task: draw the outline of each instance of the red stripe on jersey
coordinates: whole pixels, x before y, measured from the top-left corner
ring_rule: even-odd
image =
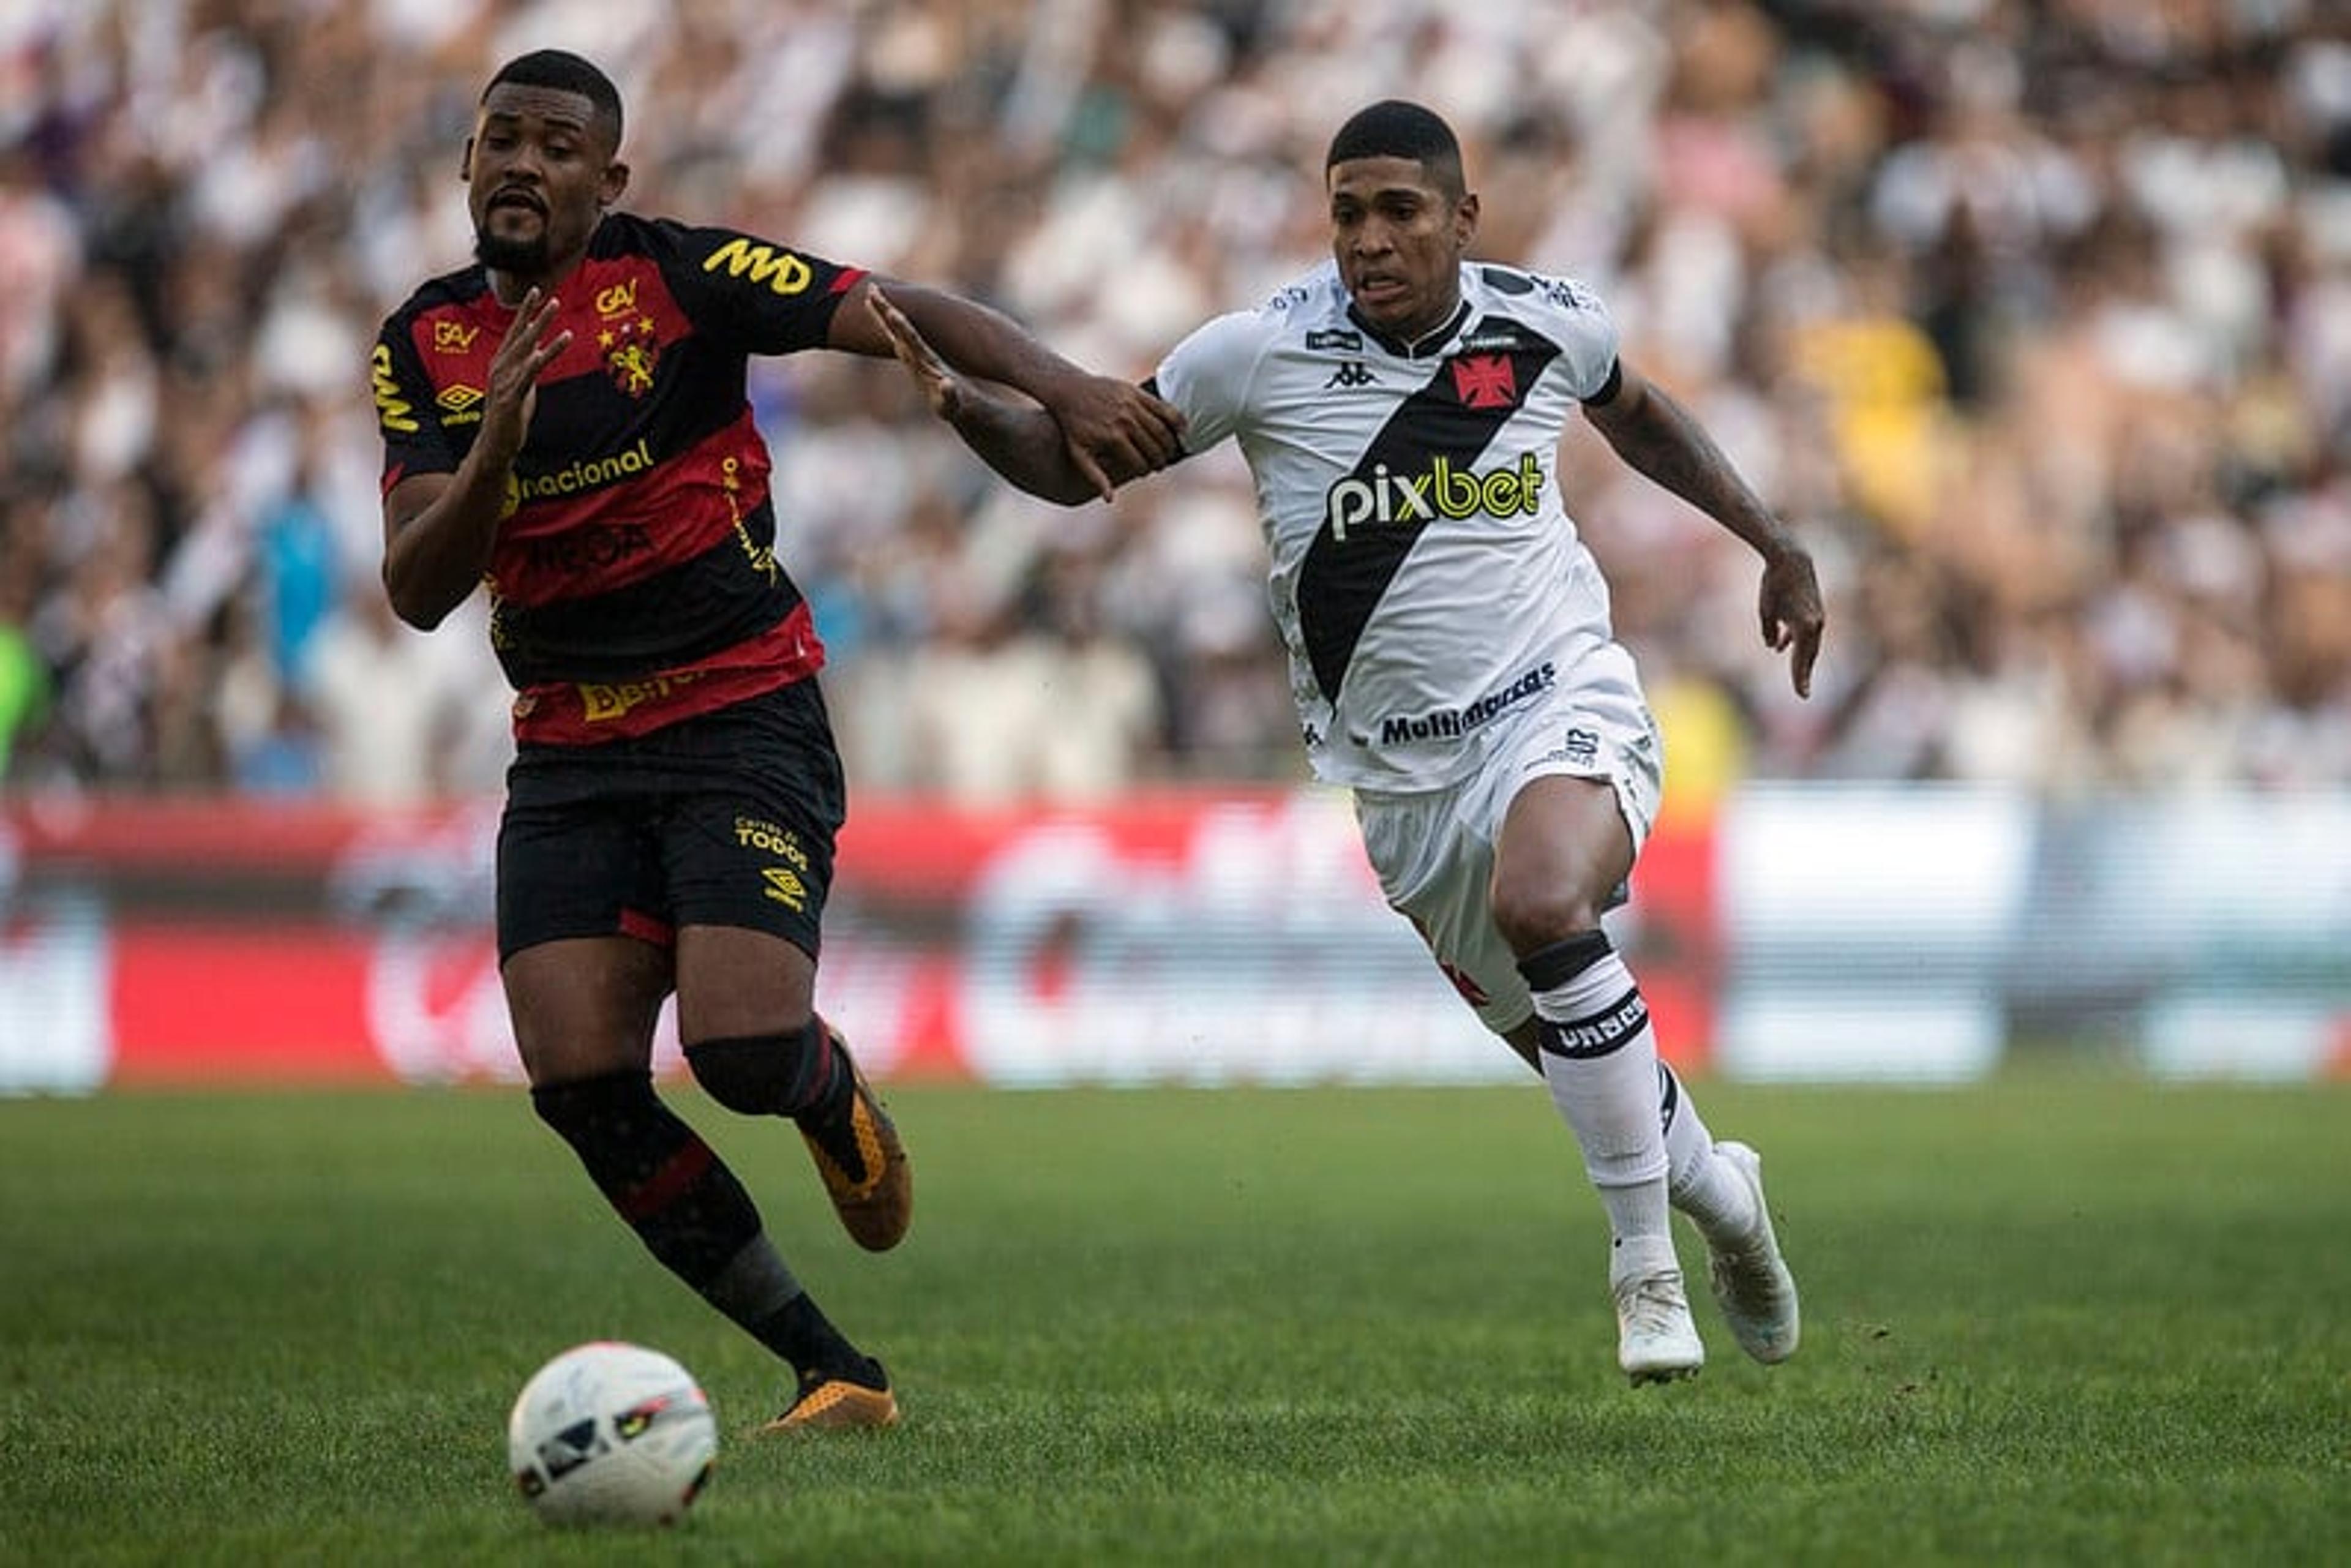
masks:
[[[653,258],[632,252],[616,256],[590,256],[558,293],[558,313],[545,338],[569,330],[572,340],[544,370],[540,388],[576,378],[604,377],[622,386],[648,345],[657,361],[660,351],[695,330],[684,311],[673,297]],[[486,395],[492,361],[518,314],[485,286],[479,293],[420,312],[409,325],[409,337],[434,385],[438,411],[422,411],[451,426],[478,424],[478,404]]]
[[[728,706],[816,674],[824,664],[824,651],[804,601],[770,630],[695,664],[636,681],[609,684],[547,683],[532,685],[518,695],[514,706],[514,734],[520,743],[588,746],[643,735],[684,719]]]
[[[522,608],[605,593],[695,559],[727,538],[768,498],[770,459],[747,405],[733,423],[672,456],[659,457],[643,438],[622,452],[582,461],[559,473],[533,476],[529,482],[555,493],[524,502],[501,529],[490,566],[498,596]]]

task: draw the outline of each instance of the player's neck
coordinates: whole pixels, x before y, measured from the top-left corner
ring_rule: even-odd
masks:
[[[563,256],[551,259],[546,266],[530,269],[488,268],[487,275],[493,292],[500,304],[510,308],[516,308],[533,287],[551,294],[580,267],[588,251],[584,245]]]
[[[1394,334],[1414,354],[1419,353],[1434,340],[1451,331],[1460,313],[1460,299],[1456,296],[1448,298],[1420,323],[1404,328]]]

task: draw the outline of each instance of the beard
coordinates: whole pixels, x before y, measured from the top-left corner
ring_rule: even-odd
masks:
[[[477,226],[475,248],[475,258],[487,269],[528,276],[543,270],[549,258],[549,249],[544,226],[535,235],[527,239],[502,237]]]

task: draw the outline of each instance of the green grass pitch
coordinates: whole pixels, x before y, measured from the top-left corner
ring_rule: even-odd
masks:
[[[684,1090],[675,1100],[747,1179],[794,1265],[840,1322],[893,1367],[908,1418],[896,1433],[778,1440],[747,1435],[781,1403],[779,1369],[661,1271],[606,1211],[517,1091],[152,1095],[0,1102],[0,1563],[2312,1563],[2351,1560],[2351,1086],[2185,1089],[2065,1076],[1950,1092],[1697,1086],[1716,1131],[1758,1143],[1807,1311],[1802,1353],[1778,1370],[1745,1363],[1700,1292],[1710,1364],[1695,1384],[1634,1391],[1615,1374],[1599,1209],[1541,1089],[1006,1092],[904,1088],[891,1096],[916,1161],[916,1227],[898,1252],[869,1258],[841,1237],[791,1130],[728,1117]],[[503,1421],[513,1393],[546,1355],[594,1336],[642,1340],[693,1367],[719,1409],[722,1450],[712,1489],[675,1531],[559,1536],[534,1521],[504,1476]]]

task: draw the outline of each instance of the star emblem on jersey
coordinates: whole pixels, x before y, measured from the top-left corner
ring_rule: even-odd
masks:
[[[599,332],[598,340],[608,371],[620,390],[632,398],[641,398],[652,390],[660,350],[653,321],[648,316],[608,324]]]
[[[1461,406],[1471,409],[1506,409],[1517,405],[1519,395],[1512,361],[1506,354],[1487,354],[1458,357],[1449,366]]]

